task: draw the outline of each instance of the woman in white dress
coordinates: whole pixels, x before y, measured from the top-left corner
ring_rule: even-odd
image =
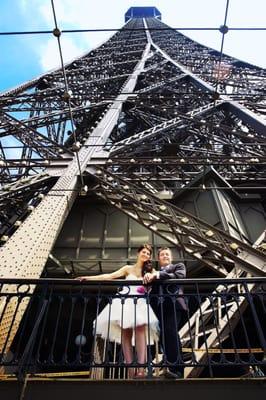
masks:
[[[103,309],[94,322],[95,329],[95,333],[101,335],[102,337],[122,344],[123,353],[126,364],[133,363],[133,343],[136,346],[137,360],[139,364],[146,364],[147,343],[152,344],[159,338],[159,327],[158,320],[151,307],[147,303],[145,297],[146,289],[142,284],[143,277],[146,272],[153,272],[150,260],[151,260],[152,250],[151,246],[145,243],[139,247],[137,255],[137,261],[133,266],[126,265],[114,272],[95,276],[86,276],[78,277],[79,280],[111,280],[124,277],[127,280],[139,280],[141,284],[138,286],[125,286],[116,298],[113,299],[111,306],[109,304]],[[129,368],[129,378],[136,377],[144,377],[144,368],[138,368],[136,375],[134,369]],[[125,298],[123,305],[121,296]]]

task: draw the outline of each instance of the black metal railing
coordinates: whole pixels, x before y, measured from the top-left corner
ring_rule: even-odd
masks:
[[[167,368],[185,371],[185,377],[221,377],[244,376],[253,371],[253,375],[264,375],[266,371],[265,344],[266,309],[265,278],[241,278],[237,279],[191,279],[157,282],[145,289],[136,281],[85,281],[53,279],[28,280],[0,279],[0,362],[2,373],[15,374],[21,379],[27,374],[83,372],[95,379],[113,378],[124,379],[130,376],[129,371],[142,368],[148,378],[160,377],[161,373]],[[122,338],[121,330],[113,331],[114,309],[120,313],[118,324],[125,328],[132,327],[133,335],[132,339],[133,353],[132,363],[126,362],[121,344]],[[134,337],[137,332],[138,321],[144,316],[140,313],[146,314],[144,318],[148,321],[146,336],[146,360],[139,363]],[[178,350],[175,358],[169,356],[169,333],[166,329],[167,313],[172,315],[172,329]],[[152,310],[155,310],[159,321],[159,331],[156,324]],[[182,285],[184,293],[178,289]]]

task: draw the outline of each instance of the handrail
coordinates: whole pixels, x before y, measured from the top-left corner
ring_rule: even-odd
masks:
[[[125,284],[125,279],[105,280],[98,280],[80,281],[77,279],[49,278],[32,279],[0,278],[0,285],[3,284],[38,284],[42,285],[45,284],[55,284],[84,285],[106,285],[115,286]],[[158,280],[153,281],[152,284],[160,285],[175,284],[183,285],[211,283],[216,284],[223,284],[223,283],[227,285],[231,284],[252,283],[266,283],[266,277],[246,277],[244,278],[233,278],[229,279],[223,278],[186,278],[184,279]],[[139,281],[133,280],[126,280],[126,285],[139,285]]]
[[[189,377],[192,372],[200,376],[202,370],[214,378],[218,367],[230,375],[231,366],[244,375],[249,368],[265,368],[266,343],[264,330],[266,294],[265,287],[266,277],[249,278],[210,278],[158,280],[154,282],[154,291],[136,290],[136,285],[144,289],[141,280],[98,280],[80,281],[76,279],[24,279],[0,278],[0,331],[2,343],[0,347],[0,363],[1,371],[14,372],[19,380],[23,380],[25,374],[37,375],[43,372],[82,371],[90,371],[90,379],[126,379],[133,368],[145,368],[148,378],[159,377],[162,369],[173,366],[184,370],[185,377]],[[135,354],[132,363],[126,363],[123,356],[120,334],[108,328],[115,320],[111,319],[113,303],[117,307],[122,328],[129,318],[133,334],[137,325],[137,315],[146,315],[147,355],[145,363],[139,363]],[[172,360],[163,352],[159,352],[159,333],[161,332],[160,344],[165,348],[167,335],[164,331],[164,316],[170,311],[171,316],[178,312],[172,321],[173,335],[172,340],[180,343],[179,355]],[[192,317],[195,313],[199,313],[196,325],[190,323],[185,336],[181,336],[182,328]],[[28,305],[14,340],[12,331],[17,328],[17,314]],[[207,310],[203,307],[207,300],[211,306]],[[217,286],[223,289],[217,291],[213,290]],[[156,319],[153,313],[157,306]],[[7,320],[12,322],[6,327]],[[122,291],[116,290],[123,287]]]

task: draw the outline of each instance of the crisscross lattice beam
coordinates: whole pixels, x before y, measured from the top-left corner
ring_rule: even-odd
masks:
[[[156,197],[142,187],[136,186],[117,176],[101,169],[96,172],[96,176],[99,184],[95,189],[97,194],[105,199],[111,204],[127,214],[144,226],[150,229],[167,240],[206,265],[219,271],[222,267],[222,273],[226,273],[222,266],[226,258],[234,261],[235,265],[240,268],[255,275],[266,275],[266,262],[264,254],[245,243],[232,237],[225,232],[213,227],[192,215]],[[204,257],[203,253],[210,253],[213,259],[217,260],[216,266],[213,262],[208,261],[208,256]]]

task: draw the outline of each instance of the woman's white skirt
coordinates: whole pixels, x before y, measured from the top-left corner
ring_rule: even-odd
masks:
[[[94,322],[94,326],[96,335],[101,335],[102,338],[114,342],[121,343],[121,329],[133,328],[133,345],[134,343],[134,332],[136,327],[144,325],[146,326],[146,340],[147,344],[154,344],[159,338],[159,325],[157,317],[149,304],[147,304],[145,297],[134,296],[129,298],[123,296],[112,299],[112,303],[107,304],[103,310],[98,315]]]

